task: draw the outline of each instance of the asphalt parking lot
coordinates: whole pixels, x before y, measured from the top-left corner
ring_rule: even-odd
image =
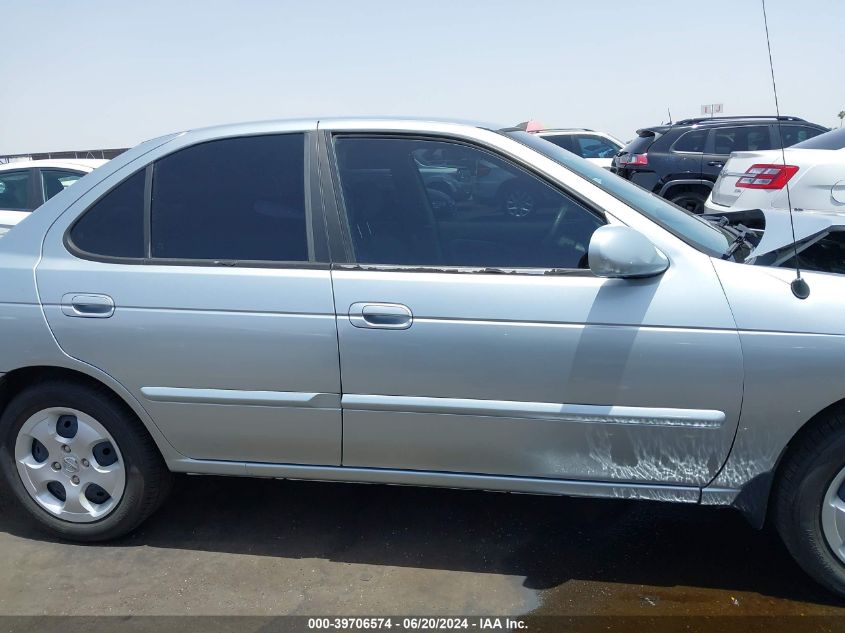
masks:
[[[134,534],[107,545],[79,545],[55,542],[34,527],[4,491],[0,496],[0,615],[214,615],[537,614],[654,616],[659,615],[845,615],[835,599],[805,577],[772,534],[756,532],[732,511],[701,507],[365,485],[182,476],[167,504]]]

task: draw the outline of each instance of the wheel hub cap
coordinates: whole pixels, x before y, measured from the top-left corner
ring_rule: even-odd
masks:
[[[125,466],[117,444],[104,426],[92,417],[80,411],[66,408],[49,408],[38,412],[26,420],[19,431],[15,447],[15,460],[22,483],[33,500],[46,511],[63,520],[78,523],[92,522],[103,518],[113,511],[119,503],[126,485]]]
[[[832,551],[845,564],[845,500],[842,495],[845,491],[845,468],[843,468],[831,482],[824,497],[821,514],[822,527],[825,538]]]

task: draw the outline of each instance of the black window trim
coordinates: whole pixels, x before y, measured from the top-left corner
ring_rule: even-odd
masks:
[[[318,261],[315,256],[317,249],[311,228],[314,222],[322,222],[322,209],[315,202],[311,193],[313,178],[311,173],[316,161],[312,148],[313,130],[298,130],[296,131],[244,134],[209,139],[177,148],[156,158],[144,166],[131,172],[105,191],[86,207],[70,224],[63,235],[63,244],[68,252],[79,259],[104,263],[129,265],[158,266],[218,267],[330,270],[331,265],[329,261]],[[303,134],[303,144],[304,198],[306,222],[306,235],[309,260],[305,261],[238,260],[193,259],[183,258],[156,258],[151,256],[151,219],[152,185],[154,166],[158,161],[179,151],[217,141],[260,136],[278,136],[285,134]],[[145,173],[143,208],[144,218],[144,257],[126,257],[101,255],[85,251],[73,242],[71,235],[76,224],[99,202],[114,190],[143,169]]]
[[[330,172],[340,230],[346,253],[344,261],[333,260],[331,269],[394,272],[474,274],[538,276],[595,277],[590,269],[541,267],[494,267],[405,264],[373,264],[357,262],[340,180],[334,141],[339,138],[364,138],[375,139],[396,138],[406,140],[420,140],[446,142],[462,145],[489,153],[529,173],[557,191],[572,198],[605,224],[609,223],[605,212],[592,201],[551,179],[523,160],[484,144],[443,134],[418,132],[338,131],[325,133],[323,141],[326,145],[328,168]]]

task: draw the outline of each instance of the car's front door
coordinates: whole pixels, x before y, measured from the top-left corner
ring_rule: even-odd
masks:
[[[322,231],[313,231],[306,165],[306,134],[291,133],[212,140],[180,149],[131,174],[92,201],[87,193],[80,203],[88,207],[72,226],[58,222],[48,235],[43,259],[37,269],[37,283],[50,327],[65,352],[107,372],[132,392],[173,446],[187,457],[212,460],[340,465],[341,416],[338,361],[329,264],[316,253]]]
[[[661,277],[638,280],[599,279],[587,269],[587,248],[593,231],[609,220],[604,213],[490,149],[444,138],[340,134],[326,137],[326,169],[333,169],[341,213],[339,224],[355,258],[332,269],[343,387],[343,465],[348,466],[566,479],[702,484],[714,476],[727,455],[739,415],[742,379],[739,343],[724,297],[708,259],[702,254],[695,265],[674,265]],[[531,216],[513,217],[485,200],[458,201],[449,217],[434,213],[414,156],[444,148],[452,155],[463,152],[465,162],[482,162],[504,172],[501,182],[517,182],[540,201]]]

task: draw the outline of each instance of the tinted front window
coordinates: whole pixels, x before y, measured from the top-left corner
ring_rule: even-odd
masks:
[[[596,165],[579,159],[570,153],[562,151],[553,145],[524,132],[508,132],[509,136],[555,161],[607,192],[690,244],[711,255],[720,256],[725,253],[732,239],[729,234],[718,229],[701,218],[685,211],[660,197]]]
[[[451,142],[415,139],[346,137],[337,139],[335,145],[344,199],[358,262],[373,264],[507,268],[587,268],[587,245],[593,232],[604,221],[577,201],[529,173],[494,154],[477,148]]]
[[[304,261],[308,259],[304,186],[304,138],[301,133],[237,138],[212,141],[184,149],[157,161],[154,169],[151,211],[151,248],[153,257],[180,259],[219,260]]]
[[[734,127],[718,128],[713,131],[714,137],[714,153],[720,155],[727,155],[735,151],[751,151],[772,149],[769,126],[744,126],[742,127]]]
[[[696,153],[703,153],[707,136],[707,130],[692,130],[684,134],[676,141],[672,147],[673,151]]]
[[[88,253],[101,256],[132,258],[144,257],[144,189],[145,173],[142,169],[131,176],[109,192],[86,211],[71,229],[70,238],[74,246]]]
[[[845,128],[841,128],[820,135],[796,145],[795,148],[808,149],[816,149],[839,150],[845,148]]]
[[[41,169],[41,175],[44,198],[45,202],[74,183],[84,175],[82,173],[64,170],[50,169]]]
[[[0,209],[15,210],[28,210],[28,187],[29,175],[27,170],[16,171],[0,172]]]

